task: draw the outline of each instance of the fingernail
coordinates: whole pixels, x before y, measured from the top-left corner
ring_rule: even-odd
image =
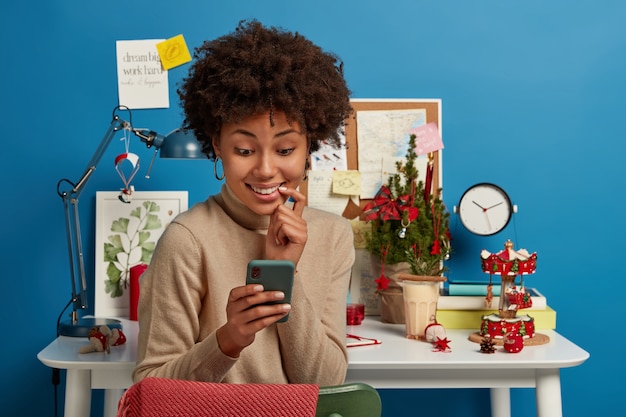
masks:
[[[278,299],[284,299],[285,296],[283,292],[278,291],[274,293],[275,298]]]
[[[284,311],[290,311],[291,309],[291,305],[289,304],[283,304],[282,306]]]
[[[287,187],[283,186],[279,187],[279,190],[282,191],[286,191],[287,189]]]
[[[254,291],[257,292],[262,292],[264,291],[264,287],[261,285],[257,285],[254,287]]]

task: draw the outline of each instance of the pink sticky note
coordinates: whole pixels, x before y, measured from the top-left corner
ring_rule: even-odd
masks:
[[[444,148],[441,136],[439,133],[436,123],[433,122],[411,129],[409,133],[415,135],[415,151],[417,155],[424,155]]]

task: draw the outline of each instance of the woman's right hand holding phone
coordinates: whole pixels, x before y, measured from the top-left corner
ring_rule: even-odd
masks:
[[[243,349],[253,343],[257,332],[269,326],[287,315],[291,308],[290,304],[283,303],[275,304],[263,304],[283,299],[285,295],[280,291],[264,291],[263,285],[255,284],[250,284],[234,288],[230,292],[226,308],[227,322],[217,330],[216,335],[219,346],[223,353],[234,358],[238,357]]]

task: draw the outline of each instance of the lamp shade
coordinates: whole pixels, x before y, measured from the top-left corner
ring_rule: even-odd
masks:
[[[194,134],[189,130],[185,130],[180,128],[172,131],[165,137],[160,148],[160,158],[167,158],[190,159],[207,159],[207,155],[202,152],[202,146],[197,140]]]

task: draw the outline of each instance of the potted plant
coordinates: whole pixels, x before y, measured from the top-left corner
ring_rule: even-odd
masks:
[[[451,250],[449,228],[449,213],[440,197],[442,189],[431,190],[433,161],[430,156],[425,181],[418,180],[418,171],[416,167],[415,136],[411,134],[405,161],[396,162],[397,172],[388,178],[387,184],[382,186],[373,200],[364,207],[364,215],[371,225],[370,231],[365,234],[366,248],[371,255],[373,271],[379,276],[376,280],[381,303],[381,318],[383,322],[404,323],[404,303],[402,295],[402,288],[397,279],[397,273],[409,273],[420,276],[432,276],[441,277],[446,270],[443,261],[448,258]]]

